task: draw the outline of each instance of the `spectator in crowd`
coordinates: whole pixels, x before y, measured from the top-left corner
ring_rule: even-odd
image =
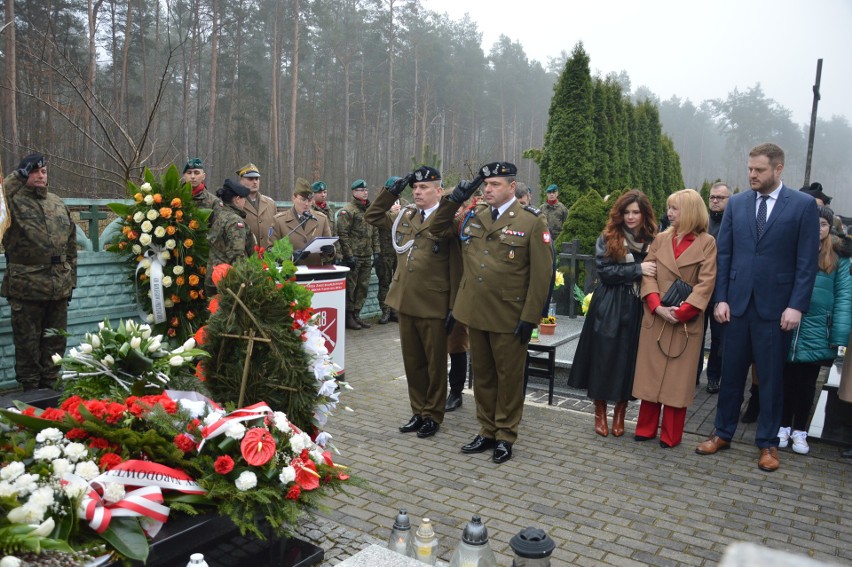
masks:
[[[721,358],[724,327],[716,321],[712,316],[712,308],[716,303],[711,303],[706,312],[711,314],[704,318],[704,333],[706,337],[708,322],[711,336],[710,349],[707,362],[707,382],[706,391],[711,394],[719,393],[721,374]],[[708,233],[715,238],[718,234],[724,212],[731,195],[730,189],[726,183],[719,181],[711,186],[709,198],[709,224]],[[698,376],[700,377],[703,365],[703,356],[699,356]]]
[[[843,403],[852,404],[852,333],[850,333],[847,344],[841,374],[840,384],[838,390],[838,397]],[[847,448],[841,451],[842,458],[852,458],[852,448]],[[847,405],[847,411],[852,410],[852,405]]]
[[[640,288],[643,275],[653,277],[656,273],[655,262],[645,260],[649,245],[653,242],[657,229],[656,221],[652,206],[647,196],[637,190],[631,190],[619,197],[610,210],[607,225],[595,244],[595,260],[599,284],[594,290],[577,347],[568,382],[573,388],[586,389],[595,406],[595,433],[605,437],[609,432],[607,421],[607,401],[615,401],[612,429],[613,436],[620,437],[624,432],[624,421],[628,399],[632,397],[633,383],[640,326],[642,319],[642,302],[640,298]]]
[[[711,301],[716,277],[716,241],[707,233],[708,211],[699,193],[692,189],[683,189],[668,196],[667,203],[668,229],[657,236],[650,248],[645,262],[656,262],[656,275],[643,275],[641,294],[645,302],[632,395],[641,400],[634,439],[641,441],[656,438],[659,427],[661,448],[670,448],[681,444],[687,409],[691,404],[695,395],[694,371],[704,346],[699,339],[703,336],[705,311]],[[684,281],[692,289],[676,303],[663,301],[670,287]]]
[[[781,424],[778,434],[780,449],[792,444],[793,452],[806,455],[809,451],[806,428],[815,392],[816,382],[821,366],[830,366],[836,357],[838,347],[846,341],[852,329],[852,281],[849,258],[852,254],[852,240],[831,235],[830,231],[834,216],[832,210],[825,206],[818,206],[820,245],[818,263],[819,268],[811,296],[810,307],[793,333],[792,345],[784,371],[784,397]]]
[[[380,249],[377,230],[367,222],[364,216],[369,204],[367,183],[361,178],[351,184],[352,200],[339,211],[336,226],[344,265],[350,268],[346,280],[346,329],[357,330],[373,326],[360,318],[360,312],[367,297],[372,267],[378,262]]]
[[[255,241],[254,237],[245,221],[244,207],[249,194],[249,189],[238,182],[227,178],[216,194],[223,204],[218,213],[208,234],[209,254],[205,284],[205,292],[208,297],[213,297],[217,292],[213,279],[213,270],[217,265],[226,264],[232,265],[241,259],[249,258],[254,252]]]
[[[275,215],[272,226],[272,242],[285,237],[289,238],[293,248],[293,260],[297,265],[316,266],[333,263],[335,255],[334,246],[330,244],[322,246],[319,252],[310,253],[304,250],[316,237],[331,237],[331,230],[327,217],[319,212],[311,212],[311,205],[314,194],[306,179],[297,178],[293,196],[293,206],[289,209]]]
[[[259,189],[261,176],[258,169],[252,162],[241,168],[236,172],[239,176],[239,182],[250,190],[244,211],[246,215],[246,221],[259,246],[266,248],[272,244],[272,230],[273,220],[277,212],[277,208],[273,199],[260,193]]]

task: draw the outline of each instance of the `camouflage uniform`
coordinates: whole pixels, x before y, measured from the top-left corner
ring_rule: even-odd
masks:
[[[312,201],[311,208],[312,211],[321,213],[327,217],[330,227],[331,235],[337,235],[336,228],[336,217],[337,208],[327,201],[325,203],[326,207],[321,207]],[[335,256],[334,263],[339,263],[342,257],[339,241],[335,243]]]
[[[205,290],[209,298],[217,293],[212,277],[214,267],[220,264],[228,264],[232,265],[237,261],[251,256],[254,252],[255,240],[245,220],[245,213],[232,205],[226,203],[218,210],[215,221],[208,234],[209,256],[205,281]]]
[[[203,186],[201,190],[198,194],[193,194],[194,203],[196,207],[207,209],[211,209],[212,213],[208,219],[208,226],[212,227],[218,212],[223,208],[223,204],[221,200]]]
[[[568,213],[567,206],[558,201],[553,205],[546,202],[541,206],[540,211],[547,217],[547,224],[553,240],[555,242],[562,230],[563,226],[567,219]]]
[[[373,255],[380,253],[380,248],[377,230],[365,221],[364,214],[369,204],[354,199],[345,206],[338,213],[336,228],[341,248],[342,257],[346,259],[351,257],[355,259],[356,264],[347,275],[346,291],[347,297],[346,312],[355,314],[361,310],[366,299],[369,287]]]
[[[14,172],[4,180],[8,201],[11,224],[3,239],[7,266],[0,293],[9,300],[16,357],[16,378],[26,390],[41,387],[52,387],[57,377],[58,368],[51,360],[54,354],[65,355],[66,338],[60,335],[48,337],[43,336],[46,329],[65,329],[67,325],[67,307],[77,282],[76,226],[62,200],[45,189],[26,186]]]

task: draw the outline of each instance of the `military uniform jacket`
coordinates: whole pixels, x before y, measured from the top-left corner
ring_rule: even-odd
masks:
[[[402,314],[414,317],[444,319],[453,305],[461,276],[461,258],[457,239],[452,236],[441,238],[434,235],[428,230],[436,216],[437,210],[422,224],[418,208],[404,208],[395,214],[387,212],[398,198],[384,189],[367,210],[365,217],[372,226],[390,231],[397,214],[402,214],[395,237],[399,246],[411,241],[415,242],[407,252],[397,255],[397,265],[385,303]]]
[[[77,263],[76,226],[62,200],[45,189],[25,186],[17,177],[16,173],[6,178],[6,185],[9,197],[7,203],[11,224],[3,238],[7,267],[0,291],[3,297],[33,301],[59,300],[71,297],[77,282]]]
[[[208,234],[209,252],[209,260],[208,279],[212,278],[212,268],[220,264],[228,264],[233,265],[237,260],[249,257],[254,251],[255,242],[254,237],[245,221],[245,214],[234,206],[226,204],[218,212],[215,220]]]
[[[208,224],[212,227],[216,216],[223,207],[222,201],[212,193],[205,188],[197,195],[193,195],[195,206],[205,209],[211,209],[212,213],[208,219]]]
[[[512,333],[520,320],[538,324],[547,298],[553,271],[553,255],[550,235],[545,219],[515,201],[496,221],[492,221],[489,206],[478,205],[475,210],[476,214],[463,227],[461,247],[463,263],[463,273],[453,308],[454,318],[472,328],[489,332]],[[459,224],[464,222],[464,216],[454,222],[454,216],[459,205],[444,197],[431,225],[432,233],[442,237],[458,235]]]
[[[269,197],[258,193],[258,199],[257,208],[248,198],[243,210],[246,215],[246,221],[259,246],[266,248],[272,245],[271,231],[275,215],[277,214],[277,208],[275,202]]]
[[[561,233],[563,226],[567,219],[568,213],[567,207],[559,201],[555,205],[551,205],[545,202],[541,207],[542,213],[546,216],[548,227],[552,235],[558,235]]]
[[[273,242],[288,235],[294,251],[304,249],[314,238],[322,236],[330,237],[331,233],[329,221],[326,216],[319,212],[313,212],[313,218],[308,219],[303,225],[299,227],[300,222],[297,218],[293,207],[275,216],[272,227],[273,232],[272,241]],[[298,265],[318,266],[323,264],[321,254],[313,252],[307,259],[300,261]],[[326,262],[331,262],[334,258],[329,258]]]
[[[363,218],[368,205],[353,200],[343,207],[338,214],[336,228],[340,239],[341,253],[344,258],[353,256],[368,257],[380,252],[378,231]]]
[[[326,201],[326,207],[320,207],[313,203],[311,205],[311,211],[321,213],[327,217],[332,235],[336,234],[336,221],[335,216],[336,208],[332,205]]]

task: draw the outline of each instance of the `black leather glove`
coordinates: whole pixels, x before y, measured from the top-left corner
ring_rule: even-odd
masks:
[[[293,255],[293,263],[297,263],[308,258],[311,253],[304,250],[300,249],[298,250],[294,250]]]
[[[343,265],[349,267],[350,269],[354,269],[356,267],[357,263],[355,257],[352,256],[348,256],[343,258]]]
[[[335,247],[332,245],[325,245],[320,247],[321,254],[326,257],[330,257],[335,255]]]
[[[463,203],[471,197],[476,191],[483,181],[483,177],[481,175],[477,175],[472,181],[461,180],[449,197],[449,200],[458,203]]]
[[[445,321],[445,327],[447,334],[450,334],[452,331],[456,322],[455,318],[453,314],[452,310],[450,310],[447,315]]]
[[[531,323],[522,320],[518,322],[513,334],[518,337],[522,343],[527,344],[531,340],[532,333],[536,326],[535,324]]]
[[[414,173],[409,173],[409,174],[399,179],[393,183],[391,187],[387,189],[392,195],[399,196],[403,192],[406,187],[412,183],[414,179]]]

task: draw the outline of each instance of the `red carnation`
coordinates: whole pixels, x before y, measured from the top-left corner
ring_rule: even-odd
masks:
[[[55,421],[63,421],[66,415],[66,412],[56,408],[46,408],[42,413],[40,417],[43,419]]]
[[[79,405],[85,401],[79,396],[75,395],[67,399],[59,405],[61,410],[69,411],[76,410]]]
[[[196,443],[187,435],[182,433],[174,437],[174,443],[182,452],[187,453],[191,452],[196,449]]]
[[[225,475],[229,473],[233,470],[234,466],[234,462],[232,458],[226,454],[222,456],[218,457],[214,463],[214,471],[221,475]]]
[[[101,458],[99,462],[99,468],[102,470],[110,470],[119,464],[123,461],[121,457],[117,454],[113,453],[105,453]]]
[[[91,413],[94,417],[98,419],[102,419],[106,414],[106,405],[103,401],[99,400],[88,400],[83,403],[83,405],[89,413]]]
[[[297,500],[300,496],[301,492],[301,488],[296,484],[291,486],[286,495],[287,499]]]
[[[89,448],[96,449],[106,449],[110,447],[109,442],[105,439],[97,437],[93,437],[88,444]]]
[[[83,440],[89,437],[89,434],[84,430],[80,428],[73,428],[65,434],[66,439],[74,441],[75,440]]]
[[[106,422],[110,424],[115,424],[119,422],[123,417],[126,411],[127,411],[127,407],[123,404],[118,403],[114,402],[109,402],[106,406]]]
[[[29,416],[35,416],[35,408],[31,406],[27,407],[23,412],[22,410],[22,415]]]

